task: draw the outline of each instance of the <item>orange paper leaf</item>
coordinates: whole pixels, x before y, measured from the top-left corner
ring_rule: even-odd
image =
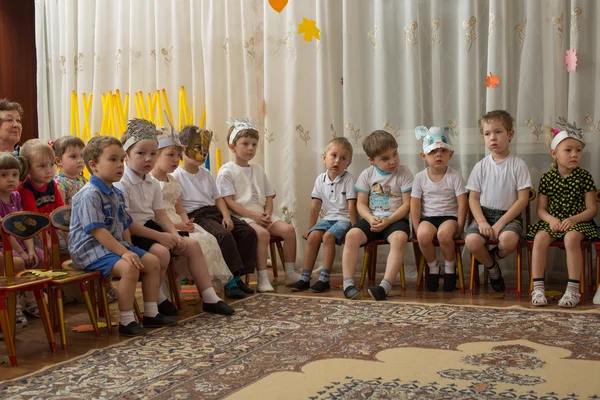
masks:
[[[286,6],[288,2],[288,0],[269,0],[269,3],[274,10],[280,13],[281,13]]]
[[[493,75],[490,71],[490,75],[486,77],[485,81],[486,87],[496,88],[496,87],[500,82],[499,76],[495,75]]]

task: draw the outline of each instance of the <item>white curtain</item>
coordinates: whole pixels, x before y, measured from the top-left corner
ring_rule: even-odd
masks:
[[[36,2],[40,131],[45,139],[70,134],[70,92],[93,93],[92,131],[98,131],[102,117],[100,94],[120,88],[121,93],[148,92],[166,88],[174,114],[178,114],[176,98],[180,85],[193,97],[196,124],[205,105],[208,125],[216,133],[211,167],[214,172],[214,149],[221,148],[224,163],[230,158],[225,142],[227,117],[247,117],[256,122],[264,135],[256,161],[263,164],[277,193],[275,210],[293,223],[299,233],[307,230],[311,188],[317,174],[324,170],[321,154],[327,141],[338,134],[350,138],[356,154],[350,170],[356,177],[368,164],[360,143],[374,129],[385,129],[397,136],[401,159],[414,173],[424,168],[413,131],[417,125],[452,125],[459,136],[454,139],[455,153],[451,163],[467,179],[472,166],[486,154],[476,121],[484,112],[502,107],[514,116],[516,134],[510,149],[528,162],[535,188],[551,161],[540,131],[563,116],[583,127],[588,143],[582,165],[600,182],[599,139],[600,126],[599,5],[595,0],[540,0],[521,2],[506,0],[348,0],[338,1],[316,0],[290,1],[281,13],[274,11],[266,0],[102,0],[40,0]],[[296,32],[303,18],[316,21],[321,40],[306,41]],[[564,58],[566,49],[576,49],[579,59],[576,72],[567,72]],[[497,75],[501,81],[497,88],[486,88],[485,76]],[[298,266],[302,262],[303,240],[299,240]],[[129,117],[137,117],[135,107],[129,106]],[[412,249],[407,254],[407,265],[413,264]],[[563,255],[555,268],[564,271]],[[380,263],[385,263],[385,249],[381,249]]]

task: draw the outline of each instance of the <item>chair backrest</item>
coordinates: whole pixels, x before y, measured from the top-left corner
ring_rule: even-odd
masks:
[[[46,269],[49,267],[49,263],[47,233],[50,227],[50,219],[46,214],[35,212],[20,211],[10,214],[3,218],[1,225],[2,236],[4,251],[5,275],[8,277],[14,277],[14,263],[12,253],[12,246],[9,239],[10,236],[22,240],[30,239],[39,235],[42,241],[44,252],[44,258],[43,262]]]
[[[51,222],[51,237],[52,259],[52,270],[61,270],[61,263],[60,244],[57,230],[66,233],[69,231],[71,212],[71,205],[62,206],[53,210],[49,217]]]

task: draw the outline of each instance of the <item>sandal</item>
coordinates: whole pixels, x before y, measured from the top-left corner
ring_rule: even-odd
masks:
[[[545,290],[541,288],[534,288],[534,289],[531,294],[531,301],[532,305],[537,306],[544,306],[548,304],[548,302],[545,294]]]
[[[580,293],[567,290],[561,299],[559,300],[558,305],[560,307],[568,308],[572,308],[579,304],[581,295],[580,294]]]
[[[34,297],[32,292],[26,292],[23,294],[22,301],[23,311],[28,315],[35,318],[41,318],[40,311]],[[46,296],[45,292],[44,294],[45,298]],[[47,297],[46,300],[47,302]]]

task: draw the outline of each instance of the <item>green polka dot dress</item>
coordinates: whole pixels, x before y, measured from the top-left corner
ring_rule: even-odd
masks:
[[[581,213],[586,209],[585,200],[585,193],[597,190],[592,177],[590,173],[584,169],[580,168],[575,169],[570,175],[564,178],[559,174],[557,168],[553,167],[552,169],[542,175],[539,188],[539,194],[548,196],[548,206],[547,210],[549,214],[561,220],[568,218]],[[592,220],[578,223],[572,227],[569,231],[577,231],[583,233],[587,239],[599,239],[595,222]],[[553,238],[563,238],[567,232],[552,232],[548,223],[543,220],[529,227],[527,238],[532,240],[539,231],[548,231]]]

